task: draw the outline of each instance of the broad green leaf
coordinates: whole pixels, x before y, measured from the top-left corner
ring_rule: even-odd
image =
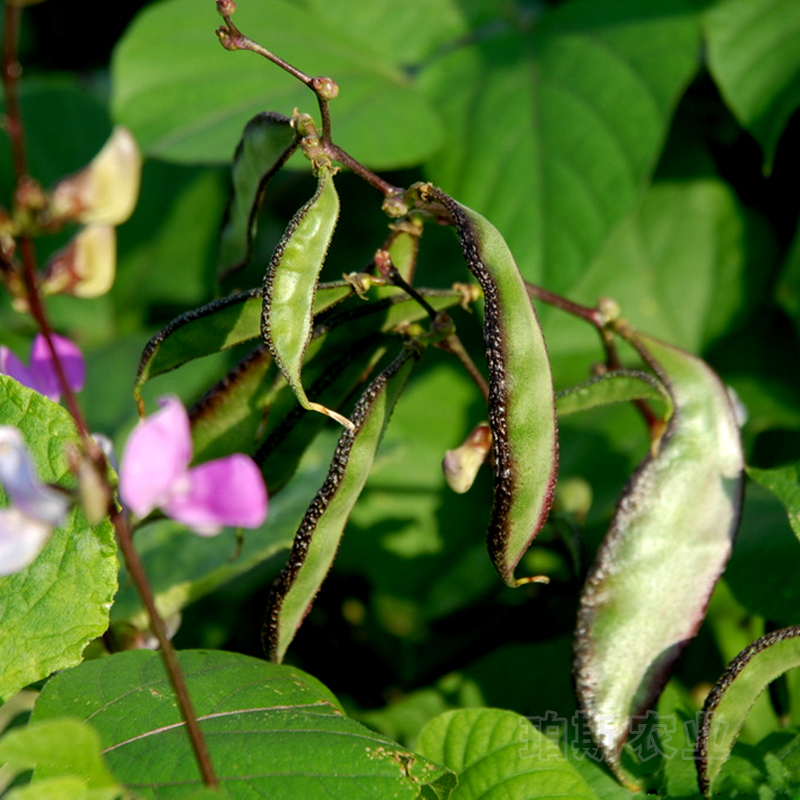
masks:
[[[256,228],[257,214],[263,198],[266,183],[285,162],[296,147],[296,135],[290,119],[274,113],[262,113],[251,119],[246,125],[234,156],[232,171],[232,192],[220,236],[220,249],[217,274],[222,275],[245,264],[251,253],[252,241]]]
[[[81,780],[84,789],[113,788],[117,783],[104,762],[101,750],[100,737],[90,725],[77,719],[66,717],[50,719],[11,730],[0,739],[0,763],[7,763],[15,773],[36,768],[35,779],[72,776]]]
[[[26,569],[0,579],[0,698],[6,699],[28,684],[46,677],[52,672],[78,663],[87,644],[106,630],[110,607],[117,588],[117,558],[112,526],[106,521],[94,526],[89,525],[80,509],[70,511],[65,527],[57,529],[37,559]],[[74,424],[66,410],[6,376],[0,376],[0,423],[20,428],[36,464],[40,480],[70,489],[76,486],[68,468],[66,448],[79,442]]]
[[[779,499],[786,509],[791,526],[796,535],[800,538],[800,463],[788,466],[772,469],[760,469],[752,467],[747,468],[747,475],[770,491]]]
[[[709,796],[715,778],[728,757],[744,722],[755,701],[772,681],[789,670],[800,665],[800,626],[774,631],[760,638],[740,653],[729,666],[706,699],[696,750],[697,758],[698,780],[702,792]]]
[[[778,141],[791,114],[800,104],[800,60],[797,55],[800,48],[800,6],[791,0],[719,0],[704,13],[703,26],[708,48],[709,69],[723,96],[741,124],[751,132],[763,149],[768,171],[771,167]]]
[[[477,800],[489,797],[501,797],[510,800],[532,800],[558,797],[573,800],[597,800],[598,796],[560,752],[559,746],[536,728],[525,718],[509,711],[482,708],[448,711],[432,720],[420,732],[416,747],[422,755],[453,770],[458,775],[458,785],[451,796],[452,800]]]
[[[659,155],[677,101],[698,66],[699,34],[695,12],[682,0],[580,0],[545,10],[530,30],[497,26],[490,35],[467,43],[430,63],[420,74],[421,85],[442,114],[449,134],[446,146],[427,162],[427,175],[455,198],[491,219],[510,244],[524,276],[559,292],[576,280],[615,224],[634,207]]]
[[[800,334],[800,229],[795,234],[794,240],[789,250],[783,270],[776,292],[776,298],[780,306],[784,308],[792,317],[796,329]]]
[[[672,401],[667,391],[661,383],[648,373],[629,370],[619,370],[610,372],[579,385],[562,390],[557,394],[556,407],[559,417],[609,404],[639,400],[652,400],[666,406],[668,417],[672,410]]]
[[[351,800],[359,796],[391,800],[419,797],[424,787],[447,786],[453,780],[447,770],[402,749],[399,745],[347,718],[333,695],[315,679],[300,670],[233,653],[214,651],[187,651],[177,654],[221,785],[232,799],[260,797]],[[107,763],[122,783],[145,797],[176,797],[201,782],[159,653],[131,651],[84,664],[53,677],[42,693],[31,720],[36,722],[62,715],[90,718],[101,738]]]
[[[346,0],[310,0],[308,5],[317,18],[346,31],[364,47],[383,59],[389,58],[394,63],[405,66],[417,63],[435,53],[437,49],[470,33],[470,16],[476,16],[480,20],[480,6],[484,4],[484,13],[497,13],[497,8],[486,0],[481,3],[471,0],[468,8],[455,0],[411,0],[400,5],[384,2],[354,4]]]
[[[678,656],[699,628],[716,582],[729,559],[739,519],[744,465],[738,427],[731,402],[723,384],[707,364],[686,352],[641,334],[633,334],[631,341],[670,392],[675,410],[655,453],[648,455],[624,490],[613,519],[583,588],[576,632],[576,685],[582,710],[607,763],[623,782],[630,782],[620,764],[620,753],[631,729],[632,718],[647,712],[657,699]]]
[[[113,108],[115,118],[132,129],[146,154],[186,162],[224,162],[230,159],[247,120],[262,111],[276,111],[289,117],[294,109],[313,110],[318,106],[312,92],[290,75],[251,52],[228,52],[216,41],[215,32],[221,22],[212,3],[198,7],[196,0],[170,0],[145,9],[128,29],[113,55]],[[336,142],[369,166],[382,169],[418,164],[440,145],[443,133],[438,119],[387,51],[379,56],[355,43],[343,30],[284,0],[252,0],[240,6],[235,17],[236,26],[246,35],[310,75],[329,75],[340,84],[340,95],[330,105]]]
[[[124,796],[121,788],[88,789],[85,782],[79,778],[68,776],[63,777],[49,778],[31,784],[15,788],[3,795],[4,800],[118,800]],[[212,797],[205,800],[214,800]]]
[[[641,206],[619,223],[587,267],[583,275],[569,287],[569,299],[594,306],[600,297],[609,297],[619,304],[624,318],[641,330],[696,353],[722,335],[741,312],[748,299],[745,281],[746,268],[761,268],[749,247],[750,236],[746,217],[729,186],[716,179],[700,179],[692,181],[655,183],[645,194]],[[541,319],[553,360],[582,355],[583,368],[600,354],[597,335],[585,325],[580,329],[556,309],[542,309]]]

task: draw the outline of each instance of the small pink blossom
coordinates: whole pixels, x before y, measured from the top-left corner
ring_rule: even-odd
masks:
[[[225,526],[256,528],[262,524],[267,515],[267,495],[262,476],[255,463],[248,456],[236,454],[189,468],[192,455],[192,445],[189,418],[181,402],[175,396],[160,399],[161,410],[138,424],[128,439],[120,464],[120,494],[125,505],[141,519],[158,507],[168,516],[205,536],[215,535]]]
[[[50,349],[45,338],[41,333],[36,335],[31,349],[30,366],[25,366],[6,346],[0,346],[0,374],[5,374],[15,379],[25,386],[47,397],[57,403],[61,396],[61,389]],[[65,373],[69,385],[75,391],[79,391],[83,386],[85,378],[85,365],[80,349],[68,339],[55,334],[51,334],[54,346]]]
[[[54,528],[64,523],[70,504],[69,498],[64,494],[40,481],[22,435],[15,427],[0,426],[0,482],[10,499],[11,507],[0,509],[0,576],[12,574],[28,566],[42,550]]]

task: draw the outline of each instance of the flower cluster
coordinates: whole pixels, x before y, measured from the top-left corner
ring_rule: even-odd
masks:
[[[140,519],[157,509],[203,536],[216,535],[226,526],[257,528],[264,522],[267,512],[267,495],[262,476],[255,463],[245,455],[237,454],[191,467],[192,445],[189,416],[181,403],[175,396],[161,399],[161,410],[138,424],[131,434],[124,449],[119,472],[119,489],[123,505]],[[0,483],[10,499],[10,507],[0,510],[0,576],[14,573],[29,565],[43,548],[53,530],[64,523],[73,500],[70,494],[41,482],[20,431],[10,426],[0,426]],[[60,396],[52,354],[44,337],[38,336],[33,344],[30,366],[26,366],[6,348],[0,348],[0,371],[55,401]],[[66,338],[53,336],[53,345],[69,382],[76,391],[83,385],[84,365],[79,349]]]

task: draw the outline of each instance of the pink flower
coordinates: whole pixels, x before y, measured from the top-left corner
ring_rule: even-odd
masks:
[[[12,502],[9,508],[0,509],[0,576],[8,575],[27,567],[42,550],[54,528],[64,523],[70,504],[69,498],[64,494],[40,481],[22,435],[15,427],[0,426],[0,482]]]
[[[15,379],[25,386],[58,403],[61,396],[61,390],[52,356],[45,337],[38,333],[34,340],[31,350],[30,366],[26,367],[6,346],[0,346],[0,374],[5,374]],[[55,334],[51,334],[54,346],[70,386],[74,391],[78,391],[83,387],[85,376],[85,365],[79,348],[69,340]]]
[[[123,453],[120,469],[120,494],[125,505],[140,518],[159,508],[168,516],[205,536],[215,535],[225,526],[256,528],[262,524],[267,515],[267,495],[262,476],[252,459],[242,454],[236,454],[189,468],[192,455],[192,446],[189,418],[180,401],[173,396],[160,399],[161,410],[139,423],[130,436]]]

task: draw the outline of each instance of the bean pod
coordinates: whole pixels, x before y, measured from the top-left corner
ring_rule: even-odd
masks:
[[[716,374],[701,360],[677,348],[641,334],[631,334],[630,339],[670,393],[674,411],[656,451],[646,457],[624,489],[610,527],[587,578],[580,601],[575,647],[576,686],[580,704],[594,737],[610,767],[623,782],[629,782],[620,765],[620,753],[630,731],[632,719],[648,711],[657,699],[677,658],[701,624],[711,593],[730,555],[740,513],[744,462],[736,416],[728,394]]]
[[[465,207],[431,184],[415,186],[422,205],[449,219],[456,228],[466,263],[482,288],[484,296],[484,337],[489,376],[488,416],[491,429],[494,472],[494,500],[488,535],[488,548],[497,572],[510,587],[522,582],[514,579],[514,570],[545,521],[552,503],[557,469],[557,438],[554,394],[551,371],[543,336],[519,270],[507,245],[497,230],[479,214]]]
[[[261,333],[276,363],[303,407],[332,417],[347,427],[352,427],[351,422],[336,412],[308,399],[302,384],[301,371],[305,354],[312,332],[314,300],[319,275],[327,253],[339,213],[339,199],[333,184],[333,168],[323,166],[318,169],[318,185],[316,193],[293,217],[274,253],[266,272],[263,289],[263,304],[261,320]]]
[[[370,383],[357,403],[351,417],[354,426],[342,433],[333,457],[327,478],[309,507],[296,534],[288,562],[271,589],[263,632],[263,644],[270,660],[281,663],[288,646],[307,613],[332,563],[350,513],[365,484],[378,447],[397,399],[406,382],[415,359],[415,351],[406,349]]]

